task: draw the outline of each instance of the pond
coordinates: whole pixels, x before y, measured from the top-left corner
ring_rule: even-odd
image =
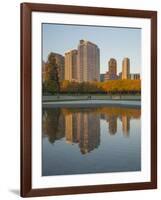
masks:
[[[107,106],[88,107],[86,104],[84,107],[63,107],[56,108],[44,106],[42,110],[42,176],[63,175],[95,173],[121,172],[136,171],[141,171],[141,111],[139,107]]]

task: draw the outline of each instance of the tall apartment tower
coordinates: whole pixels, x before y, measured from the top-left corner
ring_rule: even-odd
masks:
[[[109,74],[109,78],[110,80],[114,80],[117,79],[117,63],[116,59],[112,58],[111,58],[108,63],[108,65],[109,71],[108,69]]]
[[[78,74],[77,76],[78,73],[77,68],[78,68],[77,65],[77,53],[78,53],[76,49],[72,50],[71,50],[65,53],[65,80],[73,81],[75,80],[76,82],[78,78]]]
[[[122,79],[129,79],[130,73],[130,59],[128,58],[124,58],[122,62]]]
[[[82,40],[80,40],[80,42],[78,46],[78,80],[79,82],[88,81],[99,81],[100,79],[100,52],[98,46],[93,43],[88,41]]]

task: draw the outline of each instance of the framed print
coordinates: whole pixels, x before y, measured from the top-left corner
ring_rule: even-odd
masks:
[[[156,11],[149,11],[91,7],[26,3],[21,3],[21,10],[21,197],[89,193],[147,189],[157,188],[157,15]]]

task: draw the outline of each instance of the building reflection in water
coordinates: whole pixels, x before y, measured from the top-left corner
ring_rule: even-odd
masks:
[[[99,146],[100,144],[100,116],[98,115],[94,115],[91,113],[85,113],[81,116],[82,118],[82,122],[81,127],[82,125],[82,131],[80,133],[79,146],[82,154],[85,154],[93,150]],[[81,112],[80,114],[82,114]]]
[[[64,138],[67,143],[72,144],[78,144],[79,149],[82,154],[86,154],[99,147],[100,143],[100,124],[101,120],[106,120],[108,129],[107,132],[111,135],[117,134],[117,129],[118,119],[120,119],[122,124],[122,134],[125,136],[129,136],[130,128],[130,120],[133,118],[140,118],[141,112],[140,114],[140,109],[132,109],[108,108],[106,107],[105,109],[101,108],[82,108],[72,109],[68,108],[64,109],[60,108],[56,108],[52,109],[46,108],[43,109],[42,123],[43,133],[43,137],[47,136],[50,142],[53,143],[57,140]]]
[[[82,154],[85,154],[93,150],[99,146],[100,142],[100,118],[98,115],[94,115],[90,113],[82,112],[83,113],[77,112],[79,113],[70,113],[66,115],[65,116],[65,137],[67,142],[70,143],[78,143],[80,150]]]
[[[122,129],[123,133],[125,136],[129,136],[130,124],[130,117],[126,115],[123,115],[122,118]]]
[[[77,132],[78,123],[77,120],[77,114],[75,113],[70,113],[66,115],[65,116],[65,134],[66,142],[69,143],[77,143],[79,139]]]
[[[113,115],[111,117],[110,115],[108,120],[109,124],[109,134],[112,135],[116,134],[117,130],[117,116]]]

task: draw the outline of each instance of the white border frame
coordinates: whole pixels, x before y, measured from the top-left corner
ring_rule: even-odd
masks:
[[[125,183],[146,182],[150,182],[150,163],[151,159],[150,155],[151,149],[150,137],[151,139],[150,130],[151,130],[150,123],[151,119],[150,114],[150,98],[151,94],[150,89],[151,81],[150,77],[151,73],[150,66],[151,61],[150,57],[151,53],[150,48],[150,29],[151,23],[150,19],[122,17],[101,16],[72,14],[52,13],[36,12],[32,12],[32,188],[46,188],[61,187],[78,186],[93,185],[112,184]],[[42,164],[41,160],[42,146],[42,134],[41,129],[42,125],[41,118],[42,113],[41,112],[42,105],[41,98],[41,86],[42,82],[41,77],[42,62],[41,49],[41,23],[53,23],[68,24],[91,25],[105,26],[134,27],[142,29],[141,53],[141,57],[142,91],[141,111],[142,115],[141,126],[141,142],[141,166],[142,170],[139,172],[129,172],[107,173],[76,175],[69,175],[53,176],[41,177],[41,168]]]

